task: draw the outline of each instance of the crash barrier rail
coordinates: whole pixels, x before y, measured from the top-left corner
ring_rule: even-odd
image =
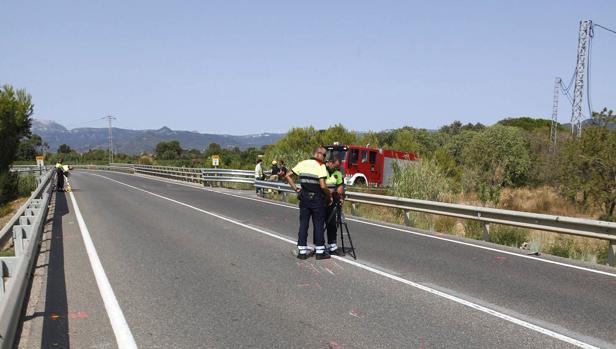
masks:
[[[42,233],[51,193],[54,171],[48,171],[38,178],[39,184],[28,200],[0,231],[0,246],[5,246],[11,239],[16,256],[0,257],[0,349],[6,349],[13,348],[16,332],[23,309],[25,297]]]
[[[358,216],[357,204],[366,204],[399,209],[403,211],[405,225],[412,226],[412,211],[478,221],[482,224],[483,240],[490,241],[490,225],[494,224],[511,226],[592,238],[608,241],[608,264],[614,267],[616,250],[616,223],[595,220],[516,211],[420,200],[366,193],[347,191],[345,200],[351,203],[351,214]],[[279,191],[284,197],[289,193],[294,193],[290,186],[284,182],[265,181],[248,178],[254,172],[240,170],[171,168],[160,166],[148,166],[147,169],[138,170],[136,165],[134,171],[157,176],[164,176],[182,180],[184,171],[202,172],[207,180],[246,183],[254,183],[255,188],[261,189],[261,195],[265,195],[266,190]],[[239,174],[246,174],[241,178]]]
[[[254,177],[254,171],[248,170],[225,169],[209,168],[196,168],[174,167],[163,166],[141,165],[134,165],[135,173],[147,174],[152,175],[185,181],[207,184],[208,183],[223,182],[242,183],[253,184],[255,180]]]
[[[45,172],[47,168],[45,167],[41,167],[34,165],[14,165],[9,168],[10,173],[11,172],[22,174],[35,174],[42,175],[44,171]]]
[[[81,164],[77,165],[69,165],[70,168],[75,169],[81,169],[100,170],[113,171],[130,173],[134,173],[133,165],[129,164],[122,164],[100,165],[94,165]]]

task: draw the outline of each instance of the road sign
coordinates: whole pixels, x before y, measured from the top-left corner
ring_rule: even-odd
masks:
[[[42,156],[36,156],[36,161],[37,165],[39,168],[44,167],[44,157]]]
[[[217,167],[219,166],[219,162],[220,158],[219,155],[213,155],[211,156],[212,160],[212,165],[213,167]]]

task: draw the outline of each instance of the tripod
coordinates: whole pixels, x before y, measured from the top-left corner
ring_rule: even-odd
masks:
[[[346,253],[344,235],[347,235],[350,246],[349,250],[349,254],[355,259],[357,259],[354,247],[349,229],[340,202],[336,202],[334,205],[334,208],[331,213],[327,220],[326,225],[333,219],[335,219],[336,225],[336,229],[340,232],[342,253]]]

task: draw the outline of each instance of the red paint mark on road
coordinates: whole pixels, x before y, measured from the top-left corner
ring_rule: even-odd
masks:
[[[348,312],[352,316],[356,317],[360,319],[363,319],[365,316],[366,315],[357,310],[354,309]]]
[[[330,349],[342,349],[342,346],[335,341],[330,341],[328,344]]]
[[[507,258],[502,256],[498,256],[494,258],[497,258],[495,259],[501,261],[506,259]]]
[[[81,311],[79,312],[69,312],[68,315],[70,319],[83,319],[88,318],[88,314],[85,312],[81,312]]]
[[[315,282],[315,288],[317,289],[321,289],[321,285],[317,282],[316,284]]]

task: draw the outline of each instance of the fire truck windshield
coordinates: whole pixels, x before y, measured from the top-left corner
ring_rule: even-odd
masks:
[[[346,150],[338,149],[328,149],[326,158],[328,159],[332,159],[335,157],[336,157],[342,162],[346,161]]]

